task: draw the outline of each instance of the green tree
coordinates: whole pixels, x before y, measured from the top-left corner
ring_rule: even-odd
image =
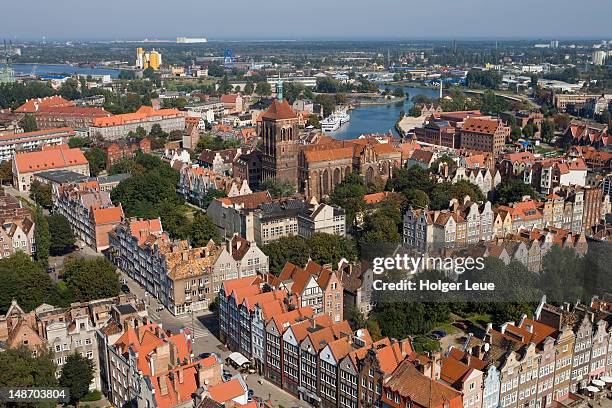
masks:
[[[320,120],[317,114],[310,114],[308,118],[307,126],[311,126],[317,129],[320,129],[321,127]]]
[[[68,141],[68,144],[70,148],[81,148],[86,147],[89,145],[89,141],[87,139],[75,136],[74,137],[70,137]]]
[[[0,184],[11,183],[13,178],[12,166],[12,162],[10,161],[5,161],[1,163],[0,164]]]
[[[548,143],[550,143],[554,137],[555,135],[555,126],[553,122],[549,120],[545,120],[542,122],[541,129],[541,136],[542,140]]]
[[[232,91],[232,87],[229,81],[227,73],[225,73],[220,83],[219,84],[219,92],[222,94],[226,94]]]
[[[337,265],[342,258],[345,258],[350,261],[355,261],[357,258],[357,249],[355,243],[352,239],[337,235],[322,233],[314,233],[307,241],[311,259],[320,264],[328,264]]]
[[[267,190],[273,198],[290,197],[296,194],[296,187],[291,183],[287,180],[283,181],[275,179],[267,179],[260,183],[259,188],[260,190],[265,191]]]
[[[64,216],[60,214],[51,214],[47,219],[49,232],[51,237],[49,251],[51,255],[56,256],[65,255],[71,251],[76,241],[68,219]]]
[[[288,261],[298,265],[304,265],[308,260],[310,249],[306,240],[301,237],[295,236],[291,236],[289,237],[284,237],[278,240],[262,246],[262,250],[269,258],[269,268],[272,273],[278,276],[278,275]]]
[[[82,302],[86,302],[97,299],[113,297],[118,295],[121,287],[119,276],[114,265],[105,258],[85,259],[70,258],[65,261],[63,275],[68,289],[74,297],[74,301]]]
[[[206,194],[202,199],[200,203],[197,204],[203,209],[207,209],[210,204],[214,199],[219,198],[223,198],[227,196],[227,195],[224,191],[220,190],[213,189],[209,189]]]
[[[41,350],[35,356],[27,346],[23,345],[17,348],[9,348],[0,354],[0,387],[57,387],[58,383],[55,374],[56,369],[51,352]]]
[[[50,251],[51,239],[48,222],[47,219],[40,208],[37,208],[34,212],[34,225],[35,223],[34,237],[36,245],[36,249],[35,258],[37,262],[45,268],[48,266],[48,259]]]
[[[248,80],[244,88],[244,94],[248,95],[252,95],[254,91],[254,87],[253,82],[249,81]]]
[[[531,185],[525,183],[520,180],[510,179],[498,185],[495,191],[494,195],[496,203],[507,204],[521,201],[524,196],[529,196],[536,199],[537,195]]]
[[[18,251],[6,258],[0,259],[0,312],[5,313],[12,300],[16,300],[23,309],[27,312],[34,309],[43,303],[54,304],[58,304],[59,298],[57,287],[43,268],[41,264],[35,262],[30,259],[29,255],[21,251]]]
[[[425,208],[429,206],[429,196],[424,191],[417,189],[407,190],[404,194],[406,198],[406,204],[414,207]]]
[[[330,199],[332,203],[342,208],[346,211],[346,220],[348,225],[354,223],[357,213],[361,211],[365,204],[364,197],[367,192],[367,188],[361,175],[357,172],[352,172],[346,176],[344,180],[333,190]]]
[[[42,207],[47,209],[51,209],[53,204],[52,201],[52,193],[51,186],[47,184],[41,182],[37,180],[32,180],[30,187],[29,197],[35,202]]]
[[[218,229],[207,214],[201,212],[197,212],[191,225],[190,240],[192,247],[201,247],[206,245],[211,240],[218,244],[222,242]]]
[[[272,91],[271,84],[266,81],[260,81],[262,82],[258,82],[256,86],[255,93],[261,96],[267,96],[271,95]]]
[[[408,114],[412,117],[419,117],[421,114],[421,107],[417,105],[414,105],[409,109]]]
[[[22,122],[22,127],[25,133],[26,132],[32,132],[38,130],[37,123],[35,117],[31,114],[27,113],[24,117],[23,121]]]
[[[85,152],[85,156],[89,163],[90,171],[93,176],[99,175],[102,171],[106,169],[107,157],[106,152],[102,149],[98,147],[95,147]]]
[[[93,380],[93,362],[87,358],[75,352],[75,353],[68,356],[65,364],[63,365],[59,381],[59,385],[69,389],[70,403],[76,406],[82,398],[88,394],[90,385]]]

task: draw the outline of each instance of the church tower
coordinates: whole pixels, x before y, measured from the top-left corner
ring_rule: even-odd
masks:
[[[262,181],[269,179],[276,179],[280,181],[287,181],[297,187],[298,181],[298,156],[299,150],[298,117],[285,99],[283,99],[282,82],[277,83],[277,97],[263,115],[260,131],[260,136],[263,143],[262,168]]]

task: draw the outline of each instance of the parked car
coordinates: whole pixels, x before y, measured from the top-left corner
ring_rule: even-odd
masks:
[[[437,336],[438,338],[442,338],[446,336],[448,334],[443,330],[436,330],[432,332],[432,334]]]
[[[130,290],[128,286],[124,284],[121,288],[122,292],[126,294],[130,293]]]
[[[456,321],[452,323],[454,326],[462,330],[468,330],[470,324],[465,321]]]
[[[248,402],[253,401],[254,394],[253,390],[249,389],[248,392]]]

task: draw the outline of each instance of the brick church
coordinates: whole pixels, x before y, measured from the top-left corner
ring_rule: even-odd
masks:
[[[298,191],[308,197],[322,198],[329,195],[338,184],[352,171],[358,171],[365,179],[367,184],[380,178],[384,183],[392,174],[393,168],[400,167],[402,162],[401,150],[388,143],[382,143],[375,139],[337,140],[327,136],[321,136],[315,144],[301,145],[299,138],[298,117],[288,103],[282,96],[282,85],[277,88],[277,97],[262,116],[259,136],[264,144],[261,159],[261,181],[269,179],[287,181],[296,186]]]

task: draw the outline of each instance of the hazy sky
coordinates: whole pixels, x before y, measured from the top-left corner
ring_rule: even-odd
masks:
[[[44,35],[49,39],[119,39],[174,38],[178,36],[204,36],[210,39],[330,39],[491,38],[612,38],[612,0],[347,0],[86,0],[0,0],[2,4],[0,22],[0,38],[39,39]]]

